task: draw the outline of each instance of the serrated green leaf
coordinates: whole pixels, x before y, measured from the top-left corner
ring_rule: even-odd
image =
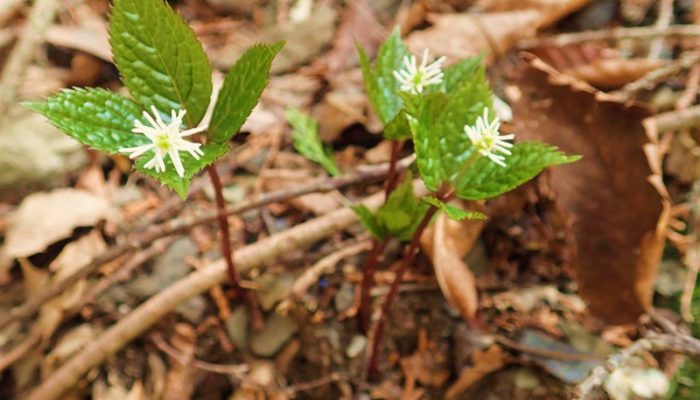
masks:
[[[432,196],[425,196],[422,200],[428,204],[436,207],[446,214],[449,219],[456,221],[460,221],[465,219],[476,220],[483,220],[488,219],[486,215],[480,212],[476,211],[465,210],[451,204],[443,202],[436,198]]]
[[[505,159],[506,167],[502,167],[492,162],[486,157],[479,158],[455,185],[457,197],[467,200],[478,200],[496,196],[511,190],[536,176],[546,167],[573,162],[581,158],[577,156],[569,156],[559,151],[556,147],[541,143],[531,142],[516,143],[512,150],[512,154]]]
[[[383,132],[383,136],[387,139],[392,140],[405,140],[410,139],[411,135],[410,127],[408,122],[407,117],[405,110],[401,110],[385,127]]]
[[[485,107],[491,108],[492,94],[488,85],[483,67],[479,67],[471,74],[465,75],[462,79],[448,95],[440,92],[422,96],[402,95],[406,102],[406,107],[411,115],[409,121],[414,141],[418,167],[422,178],[429,189],[435,192],[443,182],[453,184],[460,172],[461,168],[473,153],[473,149],[464,131],[464,125],[473,125]]]
[[[483,57],[475,56],[460,61],[444,69],[444,73],[443,82],[440,86],[440,90],[448,94],[459,88],[462,82],[469,79],[473,74],[478,74]]]
[[[124,81],[132,96],[146,109],[154,106],[166,114],[171,110],[186,109],[187,113],[185,120],[190,127],[194,127],[202,119],[209,103],[212,89],[210,64],[200,43],[193,32],[181,17],[174,12],[163,0],[114,0],[110,21],[109,34],[115,62]]]
[[[384,240],[386,238],[387,234],[383,227],[380,226],[371,210],[362,204],[358,205],[351,206],[351,209],[355,212],[363,226],[364,226],[371,235],[380,240]]]
[[[165,160],[166,170],[163,172],[157,172],[153,169],[144,168],[144,166],[151,158],[148,153],[136,160],[134,168],[142,173],[158,180],[163,184],[176,192],[181,198],[186,199],[192,179],[199,171],[211,164],[224,155],[229,151],[229,145],[211,143],[200,147],[205,154],[196,159],[186,152],[180,152],[181,159],[185,170],[185,173],[183,177],[178,176],[172,163],[168,156]]]
[[[148,143],[148,139],[142,135],[130,132],[136,120],[141,118],[141,111],[139,106],[129,99],[106,90],[94,88],[88,89],[67,89],[40,102],[28,102],[23,105],[47,117],[50,122],[78,141],[94,149],[111,153],[117,152],[120,148],[129,147],[134,147]]]
[[[284,41],[271,44],[259,44],[251,47],[242,55],[228,73],[215,106],[208,132],[210,138],[215,142],[222,143],[228,141],[237,133],[256,105],[269,80],[269,73],[272,62],[284,45]]]
[[[366,90],[371,104],[377,115],[384,125],[389,124],[402,108],[402,100],[397,94],[401,85],[394,76],[394,71],[400,70],[404,57],[411,54],[401,38],[400,31],[397,26],[392,32],[379,49],[374,65],[371,64],[366,52],[361,46],[357,45]]]
[[[293,128],[292,133],[293,144],[296,150],[307,158],[322,165],[331,176],[338,176],[340,172],[331,154],[324,148],[318,133],[318,125],[316,121],[299,110],[290,107],[286,112],[286,117],[288,121]]]

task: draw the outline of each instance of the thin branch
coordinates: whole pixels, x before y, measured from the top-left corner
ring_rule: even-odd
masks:
[[[691,67],[700,61],[700,53],[696,52],[691,52],[682,55],[677,61],[653,70],[642,77],[634,81],[627,84],[620,89],[609,94],[615,96],[623,100],[627,100],[637,93],[643,90],[650,90],[663,81],[670,77],[675,76],[683,70]]]
[[[223,282],[226,278],[226,267],[224,261],[218,261],[185,277],[149,299],[136,308],[132,312],[108,329],[50,375],[28,396],[26,400],[50,400],[59,398],[68,390],[74,387],[88,371],[99,365],[130,342],[142,334],[181,303]],[[242,248],[235,253],[235,260],[239,273],[257,267],[261,267],[282,255],[299,248],[307,246],[349,226],[357,220],[353,211],[347,207],[318,218],[311,220]],[[371,208],[375,208],[383,201],[383,192],[368,198],[362,203]]]
[[[48,27],[54,19],[59,4],[58,0],[37,0],[34,5],[29,15],[27,24],[23,29],[19,39],[8,58],[7,62],[0,77],[0,115],[4,115],[15,100],[19,86],[27,69],[27,65],[32,61],[35,50],[43,41],[43,37]]]
[[[289,310],[292,301],[303,298],[310,287],[317,282],[322,275],[330,273],[337,264],[342,260],[348,257],[353,256],[370,248],[371,244],[370,240],[363,240],[349,245],[344,245],[338,250],[322,258],[304,271],[294,282],[288,296],[277,306],[277,310],[281,312],[285,312]]]
[[[700,36],[700,25],[672,25],[664,29],[659,29],[653,26],[624,28],[615,28],[599,30],[556,35],[551,37],[524,41],[519,44],[521,48],[532,48],[542,46],[563,46],[593,41],[628,39],[647,39],[659,37],[689,36],[691,37]]]
[[[648,126],[655,128],[657,132],[673,131],[695,127],[700,125],[700,105],[685,109],[658,114],[645,120],[645,124],[651,124]]]
[[[658,16],[654,28],[660,30],[666,29],[671,24],[673,17],[673,8],[674,0],[660,0],[658,3]],[[655,59],[660,58],[664,48],[664,41],[662,37],[657,37],[651,42],[649,50],[648,58]]]
[[[111,248],[101,256],[77,272],[53,286],[47,288],[0,317],[0,330],[13,321],[32,317],[45,302],[61,293],[67,288],[91,274],[102,265],[132,251],[142,249],[157,239],[187,231],[193,227],[215,221],[218,217],[218,212],[211,212],[192,218],[175,219],[160,225],[149,231],[138,234],[133,238]],[[332,191],[355,183],[375,181],[385,176],[388,170],[388,163],[376,166],[359,168],[355,171],[339,177],[326,179],[290,189],[285,189],[261,194],[250,198],[226,209],[226,215],[235,215],[276,202],[285,201],[295,197],[311,193]],[[408,157],[401,160],[399,168],[404,169],[413,162],[413,157]]]

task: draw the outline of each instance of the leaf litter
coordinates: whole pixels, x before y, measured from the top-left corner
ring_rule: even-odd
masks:
[[[245,138],[234,139],[244,157],[227,159],[227,183],[240,189],[232,202],[254,192],[250,179],[259,174],[263,190],[298,186],[323,174],[320,168],[297,158],[284,114],[288,107],[300,108],[318,119],[323,146],[331,147],[343,172],[361,162],[387,160],[390,151],[375,136],[381,127],[363,91],[353,37],[372,54],[396,21],[411,29],[403,33],[412,51],[448,56],[449,61],[480,53],[488,60],[490,79],[513,108],[512,130],[521,139],[545,140],[584,157],[581,162],[546,172],[533,185],[483,205],[489,221],[457,223],[440,216],[423,239],[424,254],[407,275],[387,338],[386,377],[365,387],[351,379],[361,374],[366,339],[351,324],[364,253],[346,250],[362,230],[352,227],[309,249],[287,253],[272,268],[249,271],[249,286],[283,287],[321,259],[334,262],[304,285],[302,300],[278,296],[263,308],[262,331],[249,328],[255,313],[235,311],[229,320],[220,320],[210,296],[201,297],[196,319],[179,312],[164,318],[154,330],[169,346],[151,345],[147,336],[123,349],[73,394],[91,393],[94,398],[219,398],[234,391],[233,398],[347,398],[369,392],[376,398],[466,398],[489,392],[501,398],[567,398],[556,386],[586,375],[589,361],[568,362],[568,371],[559,360],[538,355],[538,349],[560,353],[595,354],[603,339],[580,345],[584,337],[610,331],[604,323],[627,323],[612,341],[628,345],[646,328],[633,324],[652,307],[671,203],[682,203],[689,186],[697,177],[696,130],[687,127],[671,138],[665,129],[650,138],[641,121],[655,114],[647,105],[654,90],[633,94],[633,102],[621,103],[604,92],[641,79],[675,60],[675,51],[653,60],[638,48],[611,41],[531,49],[543,60],[518,57],[519,46],[528,40],[566,32],[599,2],[534,0],[521,2],[502,0],[428,2],[375,4],[369,1],[337,2],[242,2],[234,7],[219,1],[184,0],[177,5],[201,37],[215,67],[226,71],[250,43],[284,38],[290,42],[273,68],[275,75],[244,127],[256,145],[244,144]],[[135,222],[153,211],[159,220],[192,214],[186,210],[170,210],[154,194],[161,189],[140,181],[126,183],[139,192],[132,202],[110,204],[111,189],[123,187],[118,158],[99,158],[50,136],[51,127],[22,118],[3,120],[0,131],[28,143],[18,154],[35,154],[32,160],[9,160],[23,169],[0,199],[12,212],[0,214],[5,262],[0,302],[3,313],[130,237],[118,218]],[[139,296],[143,298],[161,290],[199,264],[218,257],[206,243],[217,239],[209,225],[185,233],[198,248],[188,250],[185,259],[171,260],[172,250],[144,263],[129,283],[116,285],[113,293],[74,312],[87,289],[109,277],[124,259],[69,287],[61,296],[43,306],[36,321],[25,321],[26,335],[8,327],[0,330],[0,362],[15,345],[25,343],[24,352],[4,379],[0,397],[10,398],[37,383],[40,375],[48,373],[137,304],[123,288],[144,278],[167,278]],[[25,98],[36,98],[73,84],[119,87],[103,32],[108,1],[68,4],[47,35],[43,61],[29,66],[31,72],[20,93]],[[308,219],[310,215],[324,215],[380,187],[356,187],[275,204],[232,218],[239,244],[251,242]],[[652,2],[622,1],[622,15],[604,18],[611,25],[637,25],[656,16]],[[373,303],[380,305],[399,252],[397,244],[389,243],[376,275]],[[100,194],[72,187],[86,158],[106,182]],[[675,97],[685,88],[685,73],[661,81]],[[209,371],[245,363],[249,372],[239,375]],[[486,344],[462,340],[457,332],[465,329],[486,340]],[[516,348],[488,341],[501,334],[525,347]],[[199,210],[211,207],[205,196],[196,194],[189,200]],[[0,21],[23,22],[23,13],[0,12]],[[512,366],[530,360],[543,367],[541,371]],[[693,43],[669,42],[674,51],[693,49]],[[674,22],[692,22],[679,4]],[[662,166],[657,156],[670,149],[668,164]],[[270,138],[281,133],[281,140],[273,150]],[[275,307],[282,298],[286,315],[280,315]],[[660,186],[662,172],[673,177]],[[670,278],[677,288],[682,273]],[[54,191],[24,194],[59,186]],[[514,73],[503,61],[516,63]],[[11,28],[0,24],[0,36]]]

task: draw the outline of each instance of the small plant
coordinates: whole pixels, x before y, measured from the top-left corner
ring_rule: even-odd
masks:
[[[364,226],[376,239],[365,264],[358,322],[360,329],[367,333],[369,322],[369,294],[376,265],[388,239],[392,237],[408,243],[404,249],[402,259],[374,330],[366,371],[369,377],[376,376],[384,328],[404,273],[414,260],[422,234],[437,211],[454,220],[487,218],[481,213],[462,209],[450,203],[451,199],[482,200],[497,196],[513,189],[533,178],[546,167],[575,161],[580,157],[565,155],[552,146],[536,142],[513,143],[515,134],[500,134],[500,121],[493,114],[492,102],[493,96],[478,57],[462,60],[443,70],[444,57],[430,63],[428,51],[424,51],[420,66],[402,41],[398,29],[394,31],[381,47],[373,66],[364,50],[358,47],[366,90],[375,111],[384,125],[384,138],[394,141],[395,149],[400,149],[402,141],[413,138],[419,175],[431,194],[419,199],[413,194],[410,173],[399,188],[386,184],[386,203],[374,213],[362,206],[353,207]],[[395,165],[398,159],[398,150],[390,162]]]
[[[234,266],[221,182],[214,163],[230,151],[229,143],[251,113],[267,83],[271,63],[284,43],[254,45],[246,51],[228,73],[216,103],[209,125],[201,124],[212,95],[211,67],[202,46],[184,20],[162,0],[114,0],[109,27],[110,41],[115,62],[131,98],[98,88],[68,89],[41,102],[24,103],[27,107],[42,114],[68,135],[93,149],[112,154],[122,153],[135,160],[134,169],[157,180],[186,200],[192,179],[197,173],[206,168],[215,189],[221,236],[222,253],[227,263],[230,282],[237,290],[238,279]]]

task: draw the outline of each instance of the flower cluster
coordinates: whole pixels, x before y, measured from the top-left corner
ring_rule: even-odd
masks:
[[[401,85],[400,90],[414,94],[418,94],[422,93],[425,87],[442,83],[444,75],[441,68],[446,57],[441,57],[428,65],[429,55],[429,49],[424,49],[421,63],[418,67],[415,55],[405,56],[403,60],[404,69],[398,71],[394,71],[394,75]]]
[[[200,148],[202,144],[189,141],[182,138],[207,130],[206,126],[180,131],[186,110],[171,111],[171,121],[166,124],[162,119],[157,109],[151,106],[153,117],[145,110],[143,114],[150,126],[145,125],[139,120],[135,120],[135,127],[131,132],[144,134],[152,143],[135,147],[119,149],[123,153],[128,154],[130,158],[134,159],[152,150],[154,157],[143,166],[148,169],[154,169],[158,172],[166,171],[165,156],[169,156],[178,175],[184,177],[185,170],[179,152],[186,151],[197,160],[204,153]]]
[[[509,142],[514,139],[515,134],[504,135],[500,135],[499,130],[500,126],[500,122],[497,117],[489,121],[489,108],[484,108],[483,116],[478,117],[474,126],[465,125],[464,130],[473,145],[480,154],[487,157],[495,163],[506,168],[505,156],[496,153],[510,155],[513,144]]]

